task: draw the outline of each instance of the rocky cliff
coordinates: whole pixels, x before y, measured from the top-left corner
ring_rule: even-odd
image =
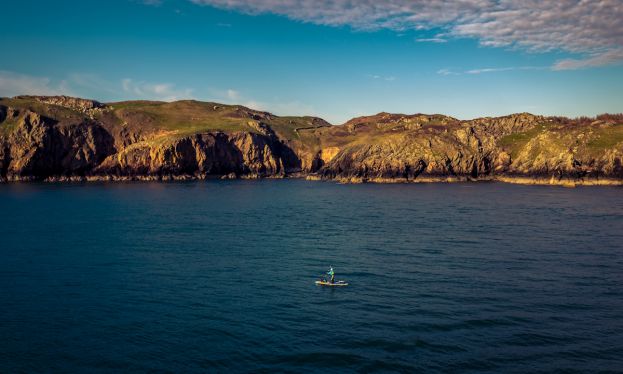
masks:
[[[609,115],[571,120],[566,118],[537,116],[526,113],[464,121],[441,115],[407,115],[383,113],[353,119],[342,125],[332,126],[322,119],[313,117],[281,117],[239,106],[194,101],[162,102],[138,101],[103,104],[95,101],[61,96],[21,96],[0,99],[0,180],[77,180],[176,179],[220,177],[235,178],[281,177],[292,175],[356,182],[367,181],[406,181],[495,179],[509,181],[544,181],[548,183],[623,183],[623,115]]]

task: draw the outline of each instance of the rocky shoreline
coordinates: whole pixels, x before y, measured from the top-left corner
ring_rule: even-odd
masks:
[[[561,179],[555,178],[515,176],[499,176],[475,178],[463,176],[431,177],[425,177],[413,179],[399,178],[377,178],[345,177],[329,178],[316,174],[295,173],[288,175],[272,175],[268,176],[252,175],[191,175],[187,174],[177,175],[142,175],[126,176],[104,175],[87,176],[51,177],[40,179],[29,177],[20,177],[9,179],[0,179],[0,183],[6,184],[31,182],[50,183],[76,183],[117,182],[162,182],[216,180],[250,180],[293,179],[310,181],[333,182],[343,184],[402,184],[441,183],[502,183],[528,185],[573,187],[588,186],[623,186],[623,180],[610,178],[594,179]]]

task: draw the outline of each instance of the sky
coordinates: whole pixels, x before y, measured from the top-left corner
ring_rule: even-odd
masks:
[[[243,105],[281,115],[317,115],[337,125],[353,117],[373,114],[383,111],[397,113],[440,113],[463,119],[523,112],[547,115],[580,116],[623,112],[623,0],[584,1],[436,0],[143,0],[73,1],[3,0],[0,39],[0,97],[24,94],[61,94],[89,98],[105,102],[137,99],[168,100],[192,99]]]

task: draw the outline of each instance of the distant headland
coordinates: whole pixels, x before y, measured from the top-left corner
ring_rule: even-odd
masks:
[[[279,116],[241,106],[188,100],[172,102],[136,101],[106,103],[64,96],[18,96],[11,98],[0,98],[0,181],[176,180],[218,178],[277,178],[290,177],[347,182],[409,182],[494,180],[513,183],[576,185],[623,184],[623,114],[604,114],[594,118],[584,117],[573,119],[520,113],[501,117],[460,120],[443,115],[381,113],[352,119],[341,125],[332,125],[320,118],[305,116]]]

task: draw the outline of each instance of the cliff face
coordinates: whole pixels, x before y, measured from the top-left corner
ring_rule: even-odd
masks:
[[[14,121],[14,129],[5,136],[0,155],[0,173],[2,177],[10,180],[19,179],[37,179],[58,176],[84,175],[92,170],[103,161],[106,156],[114,153],[113,140],[109,133],[96,122],[85,120],[84,122],[67,125],[58,125],[58,121],[28,110],[22,111],[10,108],[4,122]]]
[[[373,116],[356,118],[340,126],[332,126],[321,119],[312,117],[280,117],[238,106],[188,101],[170,103],[141,101],[104,104],[95,101],[66,97],[22,97],[0,99],[0,180],[150,179],[226,177],[282,177],[293,173],[350,181],[406,181],[450,179],[533,178],[576,181],[612,179],[623,181],[623,117],[608,115],[591,120],[544,117],[524,113],[501,117],[462,121],[442,115],[406,115],[383,113]]]
[[[281,175],[296,169],[297,160],[278,143],[265,136],[253,133],[238,132],[230,134],[217,132],[192,135],[162,144],[155,144],[148,142],[137,142],[108,157],[94,170],[95,174],[118,176],[149,175],[161,176],[166,175],[191,175],[197,177],[204,177],[210,175],[227,175],[233,173],[239,176],[255,176],[259,177]]]

